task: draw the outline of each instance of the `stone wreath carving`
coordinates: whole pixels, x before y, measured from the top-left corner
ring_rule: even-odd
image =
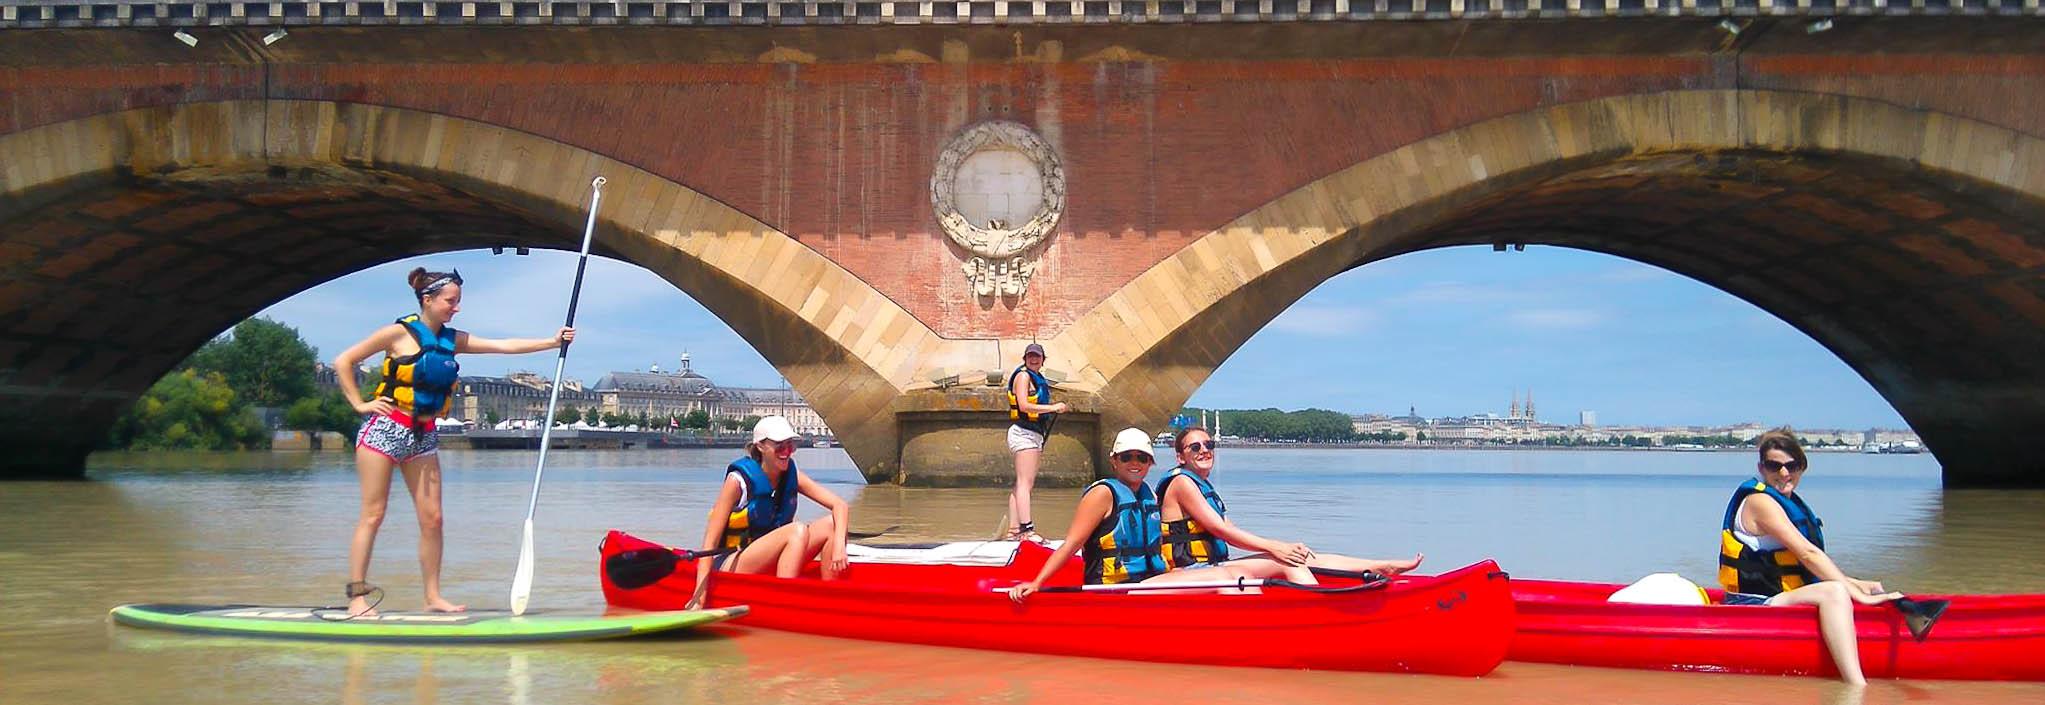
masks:
[[[1065,181],[1059,159],[1048,144],[1026,126],[1014,122],[994,121],[973,125],[952,140],[940,155],[931,181],[932,202],[939,225],[953,241],[970,252],[967,261],[960,266],[975,294],[981,297],[1020,297],[1039,264],[1043,243],[1053,231],[1064,210]],[[1041,206],[1035,215],[1022,223],[973,223],[958,210],[955,194],[955,183],[961,166],[976,153],[994,149],[1019,152],[1033,163],[1041,178]]]

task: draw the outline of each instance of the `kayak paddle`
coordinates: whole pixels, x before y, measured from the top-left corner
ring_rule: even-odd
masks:
[[[901,525],[892,525],[876,531],[867,532],[847,531],[847,540],[862,540],[875,538],[900,529]]]
[[[527,514],[523,524],[523,540],[510,597],[512,615],[524,615],[529,600],[534,572],[534,534],[533,519],[551,435],[569,345],[565,340],[558,350],[556,373],[553,377],[540,441],[539,456]],[[588,258],[602,189],[606,181],[605,177],[597,176],[592,180],[592,197],[564,326],[572,328]]]
[[[1236,589],[1256,587],[1274,587],[1322,593],[1345,593],[1381,589],[1390,582],[1384,578],[1352,585],[1335,586],[1302,584],[1282,579],[1239,578],[1235,580],[1222,580],[1174,583],[1130,583],[1110,585],[1084,585],[1046,586],[1038,591],[1046,593],[1123,593],[1158,590],[1213,589]],[[989,588],[989,592],[1007,594],[1009,587]]]
[[[663,548],[644,548],[617,553],[605,559],[603,567],[612,584],[624,589],[636,589],[652,585],[672,574],[676,566],[685,561],[726,555],[737,549],[723,548],[710,551],[687,551]]]
[[[1906,626],[1916,641],[1921,642],[1927,638],[1933,627],[1949,606],[1950,600],[1938,599],[1916,600],[1906,597],[1890,602],[1903,616]]]

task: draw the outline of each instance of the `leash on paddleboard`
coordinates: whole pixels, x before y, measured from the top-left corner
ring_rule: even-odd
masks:
[[[551,432],[570,344],[564,340],[559,349],[556,369],[543,422],[538,461],[527,514],[524,521],[521,550],[510,595],[512,615],[524,615],[530,596],[534,570],[534,531],[533,518],[550,443]],[[572,328],[583,282],[603,187],[607,180],[598,175],[591,183],[591,200],[564,326]]]
[[[358,597],[374,596],[362,612],[351,612],[347,606],[328,606],[313,608],[309,611],[315,616],[326,621],[349,621],[365,615],[376,610],[386,595],[382,588],[364,581],[355,581],[347,584],[344,589],[344,594],[351,600]],[[349,612],[344,616],[337,617],[326,614],[330,612]]]

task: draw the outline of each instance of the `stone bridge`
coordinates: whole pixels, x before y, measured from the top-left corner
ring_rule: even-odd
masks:
[[[1080,2],[0,2],[0,410],[1,476],[72,475],[118,411],[197,346],[244,317],[323,281],[393,258],[491,246],[575,247],[590,176],[609,177],[598,249],[656,272],[730,324],[814,404],[872,481],[974,484],[1006,476],[1005,407],[988,374],[1012,368],[1023,344],[1045,342],[1062,396],[1081,409],[1059,424],[1046,464],[1053,483],[1091,478],[1102,435],[1128,424],[1158,428],[1241,343],[1323,280],[1380,259],[1450,245],[1553,245],[1603,252],[1666,268],[1716,286],[1794,324],[1866,377],[1926,439],[1953,485],[2045,484],[2045,449],[2028,434],[2045,423],[2045,30],[2035,2],[1840,3],[1499,0]]]

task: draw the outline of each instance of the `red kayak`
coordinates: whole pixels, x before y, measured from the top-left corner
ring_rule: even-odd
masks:
[[[1819,637],[1815,607],[1675,606],[1611,603],[1606,598],[1623,585],[1536,580],[1513,580],[1512,591],[1517,607],[1518,632],[1510,653],[1511,660],[1623,668],[1837,677],[1837,672]],[[1950,604],[1923,641],[1914,640],[1898,611],[1888,606],[1860,607],[1855,614],[1862,668],[1868,678],[1999,680],[2045,680],[2045,595],[1923,597],[1950,600]],[[1709,590],[1714,603],[1722,599],[1722,591]]]
[[[744,625],[854,639],[1011,651],[1215,665],[1427,673],[1468,676],[1486,675],[1502,661],[1513,636],[1513,607],[1506,575],[1490,560],[1434,577],[1402,576],[1372,589],[1353,579],[1323,579],[1325,592],[1266,586],[1261,594],[1040,593],[1021,606],[995,591],[1033,578],[1052,551],[1026,542],[1006,565],[854,563],[838,581],[820,580],[815,562],[797,579],[718,572],[709,590],[709,605],[750,605]],[[694,587],[694,561],[674,561],[676,551],[614,530],[602,542],[599,574],[608,604],[645,610],[672,610],[686,603]],[[1079,562],[1074,560],[1050,584],[1079,585]]]

